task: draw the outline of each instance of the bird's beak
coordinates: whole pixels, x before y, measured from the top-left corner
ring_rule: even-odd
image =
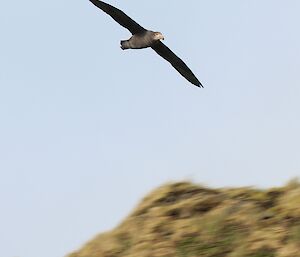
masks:
[[[162,40],[165,40],[164,36],[163,38],[162,36]]]

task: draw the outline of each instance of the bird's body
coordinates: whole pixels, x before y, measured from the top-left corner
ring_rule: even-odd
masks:
[[[122,40],[121,43],[121,47],[123,50],[128,49],[141,49],[150,47],[154,45],[158,40],[163,39],[163,37],[161,33],[157,32],[149,31],[148,30],[143,32],[135,34],[128,40]]]
[[[123,50],[128,49],[141,49],[150,47],[158,54],[166,60],[184,77],[190,82],[195,85],[199,87],[203,87],[200,82],[193,73],[183,61],[170,50],[167,46],[163,44],[160,40],[164,40],[162,33],[158,32],[154,32],[150,30],[147,30],[141,26],[120,10],[102,1],[98,0],[90,0],[93,4],[109,15],[117,22],[122,26],[128,29],[132,33],[132,37],[127,40],[121,40],[121,47]]]

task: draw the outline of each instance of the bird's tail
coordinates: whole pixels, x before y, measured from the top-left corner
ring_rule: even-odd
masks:
[[[122,40],[120,41],[121,47],[122,48],[120,49],[125,50],[130,48],[128,40]]]

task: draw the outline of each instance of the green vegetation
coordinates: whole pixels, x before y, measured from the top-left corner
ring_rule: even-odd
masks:
[[[109,232],[101,234],[89,242],[78,251],[69,255],[69,257],[300,257],[300,185],[297,180],[293,180],[284,187],[265,190],[250,188],[238,188],[212,189],[187,182],[176,183],[164,185],[148,195],[126,219],[116,228]]]

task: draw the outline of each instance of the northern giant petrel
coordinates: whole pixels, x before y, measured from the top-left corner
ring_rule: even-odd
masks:
[[[170,50],[167,46],[163,44],[160,40],[164,40],[164,36],[159,32],[154,32],[146,29],[141,26],[120,10],[102,1],[98,0],[90,0],[93,4],[105,12],[113,18],[117,22],[122,26],[126,28],[131,32],[133,36],[128,40],[124,40],[120,41],[122,50],[129,49],[140,49],[150,47],[158,54],[166,60],[184,77],[190,82],[195,85],[199,87],[203,87],[200,81],[196,77],[193,73],[183,61]]]

